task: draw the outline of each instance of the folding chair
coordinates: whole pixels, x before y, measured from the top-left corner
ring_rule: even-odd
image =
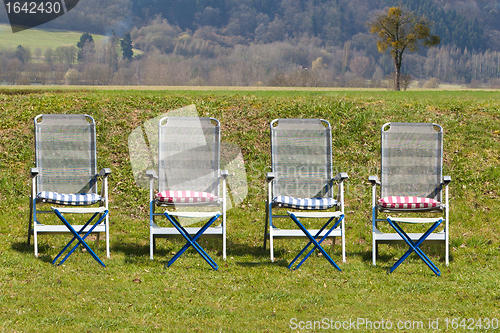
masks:
[[[68,254],[59,262],[60,266],[75,250],[81,244],[93,258],[104,267],[103,263],[85,241],[86,237],[91,234],[97,234],[96,246],[98,246],[100,232],[104,232],[106,236],[106,255],[109,259],[109,227],[107,179],[111,172],[110,168],[104,168],[97,174],[95,122],[91,116],[80,114],[42,114],[34,118],[36,167],[31,169],[31,176],[32,180],[27,244],[30,245],[30,236],[34,235],[34,253],[38,258],[38,234],[59,233],[71,233],[74,237],[53,260],[54,265],[65,251],[69,250]],[[71,225],[63,215],[67,214],[92,214],[84,225]],[[53,213],[62,221],[63,225],[45,224],[40,222],[39,215]],[[51,210],[38,210],[41,204],[51,204]],[[98,178],[102,178],[102,187],[100,195],[97,186]]]
[[[419,246],[425,243],[445,243],[445,263],[449,266],[449,219],[448,186],[451,181],[451,176],[442,176],[443,131],[440,125],[429,123],[387,123],[382,126],[381,133],[381,180],[376,176],[370,176],[369,180],[372,185],[372,219],[373,265],[376,265],[376,259],[378,252],[378,244],[405,243],[411,248],[390,268],[389,272],[393,271],[414,251],[436,275],[440,276],[440,271],[425,254]],[[431,224],[426,232],[406,233],[401,226],[411,224]],[[400,217],[406,215],[396,213],[436,213],[444,213],[444,217],[437,217],[433,214],[429,217]],[[381,232],[377,223],[387,221],[396,233]],[[396,216],[379,217],[378,213],[388,213]],[[381,195],[377,201],[377,185],[380,185]],[[438,231],[438,227],[444,222],[444,228]]]
[[[183,117],[164,117],[158,123],[158,174],[153,170],[148,170],[145,174],[149,177],[150,187],[150,257],[152,261],[157,238],[185,238],[186,244],[166,263],[169,268],[188,248],[193,247],[215,271],[219,267],[197,241],[201,238],[222,238],[223,248],[223,259],[226,260],[226,178],[228,174],[226,170],[220,170],[220,126],[219,121],[213,118]],[[155,220],[156,216],[165,216],[173,227],[159,227]],[[222,215],[222,223],[214,228],[212,224]],[[155,213],[155,207],[165,208],[164,213]],[[202,227],[186,227],[195,223],[203,223]],[[158,192],[154,192],[154,181],[158,180]]]
[[[332,169],[332,141],[330,124],[326,120],[320,119],[277,119],[270,122],[272,171],[267,174],[267,191],[266,214],[264,233],[264,250],[269,239],[271,261],[274,261],[274,239],[306,238],[309,242],[287,267],[292,268],[296,261],[303,255],[302,260],[296,265],[295,270],[317,249],[331,264],[340,271],[339,267],[331,258],[320,244],[327,238],[332,238],[335,245],[335,237],[341,237],[342,245],[342,261],[345,262],[344,192],[343,185],[349,176],[345,173],[339,173],[334,179]],[[300,229],[280,229],[274,224],[276,218],[290,218]],[[321,229],[307,229],[299,219],[320,219],[327,222],[321,224]],[[272,209],[288,208],[287,215],[274,214]],[[338,187],[337,198],[332,197],[334,184]]]

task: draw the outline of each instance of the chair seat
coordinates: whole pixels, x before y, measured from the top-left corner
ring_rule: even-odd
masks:
[[[97,203],[101,201],[101,196],[97,194],[93,193],[82,193],[72,194],[60,193],[49,191],[42,191],[37,195],[37,199],[44,202],[57,204],[64,205],[75,205],[73,206],[82,205],[91,205]]]
[[[429,198],[410,196],[388,196],[378,200],[378,205],[383,208],[396,209],[416,209],[433,208],[437,208],[441,207],[441,203],[433,199]]]
[[[327,209],[337,206],[337,200],[330,198],[296,198],[288,196],[283,196],[278,196],[274,198],[273,203],[282,207],[298,209],[318,210]]]
[[[187,191],[174,191],[170,190],[168,191],[164,191],[160,192],[155,195],[155,199],[161,202],[172,203],[194,203],[211,202],[215,202],[219,200],[217,196],[207,192]]]

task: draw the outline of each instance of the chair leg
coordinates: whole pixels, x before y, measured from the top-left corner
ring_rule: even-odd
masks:
[[[264,232],[264,236],[263,251],[265,251],[266,250],[267,236],[269,221],[269,206],[266,202],[266,210],[265,221]]]
[[[35,257],[38,257],[38,240],[37,227],[37,223],[34,219],[33,224],[33,233],[34,251]]]
[[[372,219],[372,265],[376,267],[376,258],[378,255],[378,243],[377,245],[375,230],[377,226],[376,224],[377,218],[378,213],[377,208],[375,205],[375,192],[373,192],[373,198]]]
[[[33,212],[33,201],[30,196],[30,210],[29,217],[28,228],[27,243],[27,247],[31,246],[30,245],[31,231],[32,222]]]
[[[109,258],[110,258],[110,254],[109,237],[109,215],[107,215],[105,219],[105,224],[106,232],[105,236],[106,246],[106,257]]]
[[[153,255],[154,249],[157,247],[155,246],[156,240],[153,234],[150,231],[150,260],[153,260]]]
[[[272,227],[270,227],[269,239],[270,253],[270,258],[271,262],[274,262],[274,241],[272,232]]]

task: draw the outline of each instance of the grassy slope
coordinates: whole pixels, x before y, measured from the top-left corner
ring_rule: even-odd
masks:
[[[58,47],[64,45],[76,45],[83,33],[70,31],[50,30],[30,29],[15,33],[13,33],[9,25],[1,24],[0,27],[0,47],[9,47],[14,48],[20,45],[31,48],[32,53],[36,48],[40,48],[43,51],[48,48],[56,49]],[[105,37],[100,35],[93,35],[93,37],[96,42]]]
[[[0,330],[5,331],[66,331],[71,327],[76,330],[185,331],[288,331],[291,318],[302,320],[355,320],[365,318],[374,321],[422,321],[426,328],[429,320],[439,318],[440,330],[445,328],[444,318],[500,318],[500,295],[497,284],[500,252],[498,187],[500,135],[500,92],[451,92],[319,91],[286,92],[216,91],[72,91],[21,93],[9,89],[9,94],[0,94],[0,277]],[[134,185],[128,160],[127,136],[140,123],[166,111],[195,103],[200,115],[210,115],[221,120],[223,140],[238,144],[242,148],[248,173],[249,197],[244,203],[228,213],[228,261],[223,263],[220,256],[220,242],[211,241],[203,243],[222,268],[217,272],[211,271],[196,253],[190,252],[167,270],[162,265],[183,244],[160,241],[154,262],[149,260],[147,193]],[[38,113],[86,113],[94,116],[98,124],[100,167],[110,166],[113,170],[110,186],[112,258],[104,260],[108,268],[102,269],[85,253],[76,253],[61,267],[53,267],[49,262],[67,239],[61,236],[40,237],[42,259],[36,259],[25,243],[29,185],[28,171],[34,160],[32,120]],[[290,271],[284,266],[303,245],[301,241],[278,241],[275,248],[278,261],[269,263],[268,253],[261,250],[264,213],[264,177],[269,162],[268,123],[276,117],[320,117],[330,121],[334,130],[335,169],[350,173],[346,191],[347,213],[347,263],[340,263],[338,247],[333,256],[344,272],[337,272],[321,257],[310,258],[299,271]],[[378,266],[371,266],[370,190],[366,177],[379,172],[380,126],[389,121],[437,122],[445,129],[445,174],[452,175],[451,194],[451,263],[448,269],[443,265],[442,248],[432,247],[426,249],[444,273],[441,277],[434,276],[420,260],[410,258],[393,274],[387,275],[386,270],[406,249],[381,245]],[[97,254],[105,257],[102,244]]]

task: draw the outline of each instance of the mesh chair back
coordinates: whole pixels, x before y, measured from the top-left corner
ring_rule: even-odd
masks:
[[[163,117],[159,123],[159,158],[158,162],[159,170],[159,191],[171,190],[180,191],[194,191],[211,193],[219,197],[220,142],[220,124],[216,119],[210,118],[186,117]]]
[[[271,122],[271,146],[272,168],[275,175],[273,192],[275,196],[283,195],[298,198],[331,197],[332,163],[331,147],[332,143],[330,123],[321,119],[277,119]]]
[[[381,190],[382,197],[393,196],[413,196],[431,198],[441,202],[442,161],[443,149],[442,151],[443,133],[442,129],[439,125],[428,123],[389,123],[382,126],[381,169]]]
[[[37,180],[38,191],[50,191],[69,194],[86,193],[97,193],[96,176],[96,150],[95,123],[93,118],[87,115],[78,114],[74,115],[44,114],[36,117],[34,121],[35,125],[35,143],[36,165],[39,170],[39,176]]]

